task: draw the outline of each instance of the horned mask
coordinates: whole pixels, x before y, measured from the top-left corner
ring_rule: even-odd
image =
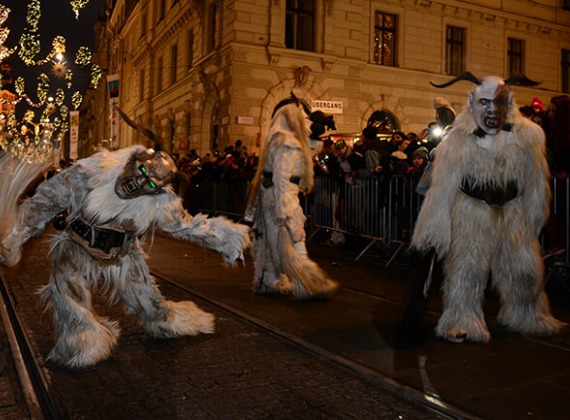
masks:
[[[443,88],[451,85],[459,81],[464,80],[472,82],[476,86],[468,93],[468,107],[478,127],[478,131],[482,132],[482,134],[493,136],[497,134],[507,126],[507,119],[513,108],[514,104],[511,91],[508,87],[512,85],[527,86],[535,86],[540,83],[531,80],[522,75],[518,75],[505,80],[495,76],[489,76],[481,80],[476,77],[470,72],[466,72],[446,83],[438,85],[430,82],[434,87]]]

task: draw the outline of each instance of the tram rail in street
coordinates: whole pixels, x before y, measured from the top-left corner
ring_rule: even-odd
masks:
[[[319,358],[330,362],[340,367],[358,375],[380,386],[388,391],[401,396],[414,403],[423,405],[437,413],[445,418],[454,419],[474,419],[478,417],[464,412],[460,409],[449,405],[440,400],[435,395],[427,395],[413,388],[406,386],[383,374],[326,349],[311,343],[282,329],[227,304],[220,300],[207,295],[197,290],[182,285],[155,271],[150,271],[154,277],[173,286],[178,287],[200,299],[223,310],[230,315],[281,338],[285,342],[292,344],[310,353]],[[381,298],[368,294],[369,297],[382,300]]]
[[[14,362],[20,386],[24,395],[27,410],[31,419],[36,420],[51,419],[55,420],[60,418],[48,390],[48,386],[42,373],[42,369],[32,350],[26,335],[17,314],[5,283],[4,278],[0,275],[0,313],[4,331],[8,340],[12,358]]]
[[[162,340],[149,339],[133,317],[125,314],[120,303],[109,305],[102,296],[94,300],[95,311],[120,322],[123,332],[110,358],[94,367],[83,371],[52,369],[42,363],[54,342],[51,318],[34,291],[45,284],[49,276],[50,264],[38,264],[49,245],[48,237],[33,239],[20,267],[9,269],[1,275],[7,286],[1,295],[6,311],[2,316],[5,324],[15,323],[14,337],[21,336],[12,347],[23,354],[14,356],[15,361],[25,366],[33,394],[29,418],[99,418],[118,419],[149,414],[164,418],[178,418],[182,416],[240,418],[240,413],[251,418],[263,418],[269,412],[295,416],[294,406],[301,401],[301,413],[341,413],[347,414],[362,409],[358,418],[380,418],[371,413],[407,413],[403,418],[486,418],[515,418],[525,409],[539,417],[561,412],[552,404],[536,403],[523,396],[538,390],[563,406],[563,392],[548,387],[551,382],[565,390],[570,350],[568,335],[545,338],[524,338],[493,329],[493,319],[489,322],[493,338],[490,345],[452,345],[430,338],[417,349],[402,354],[382,342],[393,323],[407,285],[401,268],[393,267],[391,272],[383,272],[381,261],[368,260],[357,265],[350,259],[343,260],[337,251],[312,249],[315,260],[341,280],[341,289],[327,302],[300,303],[283,296],[268,297],[253,295],[249,289],[252,273],[252,261],[248,260],[245,268],[230,270],[222,266],[219,256],[192,245],[158,235],[149,254],[149,266],[163,294],[170,300],[191,300],[218,318],[215,335]],[[493,395],[514,392],[515,398],[502,406],[489,404]],[[430,327],[439,314],[437,303],[427,313]],[[567,305],[557,306],[562,320],[569,321]],[[527,368],[531,356],[542,364]],[[347,272],[361,278],[349,280]],[[528,386],[521,394],[516,390]]]

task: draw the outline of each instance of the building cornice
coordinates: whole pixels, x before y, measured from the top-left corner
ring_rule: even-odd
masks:
[[[565,33],[570,35],[570,26],[565,25],[539,18],[539,17],[534,18],[524,15],[463,1],[453,0],[401,0],[401,4],[420,10],[425,13],[430,13],[442,16],[451,17],[484,25],[497,25],[501,24],[507,27],[515,27],[519,28],[526,27],[530,33],[546,36],[559,32],[562,37]],[[554,14],[556,10],[551,11]]]

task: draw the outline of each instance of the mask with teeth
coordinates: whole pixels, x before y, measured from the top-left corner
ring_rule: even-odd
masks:
[[[487,135],[497,135],[505,125],[507,121],[507,117],[513,106],[512,96],[507,84],[502,79],[495,77],[487,77],[469,93],[468,106],[479,128],[484,131]]]
[[[160,194],[165,192],[165,187],[171,183],[177,170],[175,163],[168,154],[161,152],[156,152],[151,148],[142,153],[135,153],[131,157],[115,183],[115,193],[122,199],[130,199],[138,197],[142,195],[153,195]]]

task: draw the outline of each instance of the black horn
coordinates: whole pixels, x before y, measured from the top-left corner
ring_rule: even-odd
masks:
[[[507,79],[505,80],[505,84],[509,86],[513,85],[520,86],[526,86],[530,87],[539,85],[541,83],[532,80],[525,76],[525,75],[519,73],[513,75]]]
[[[162,150],[163,141],[162,138],[152,131],[152,130],[142,127],[134,121],[127,116],[125,112],[123,112],[117,105],[113,105],[118,112],[120,116],[124,119],[126,123],[137,131],[144,136],[148,138],[154,142],[154,150],[158,151]]]
[[[459,81],[469,81],[475,84],[479,85],[483,82],[475,76],[470,72],[467,71],[457,76],[453,79],[445,83],[441,84],[435,84],[432,82],[430,82],[431,85],[438,88],[444,88],[449,86]]]

